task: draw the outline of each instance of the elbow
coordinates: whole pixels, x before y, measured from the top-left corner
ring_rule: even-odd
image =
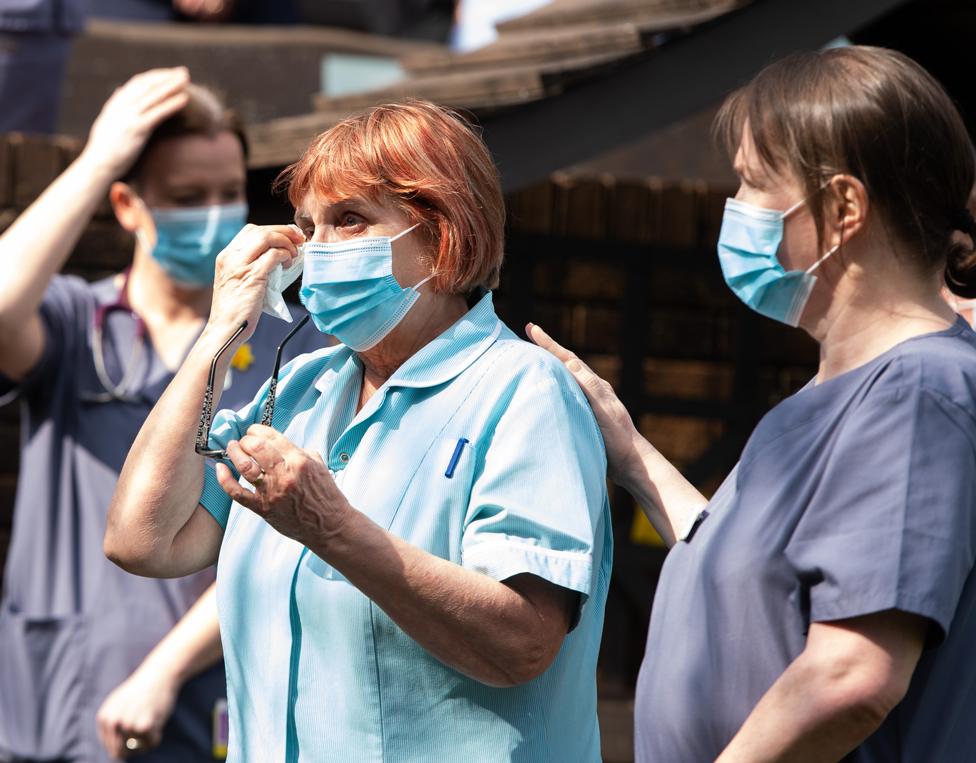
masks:
[[[820,685],[817,699],[827,713],[839,719],[862,739],[874,733],[906,695],[912,677],[880,665],[857,665],[841,660],[829,665],[820,666],[819,680],[813,678],[812,685]]]
[[[528,683],[545,673],[555,660],[561,646],[561,639],[555,644],[546,639],[531,635],[520,639],[492,663],[489,677],[481,682],[496,688],[511,688]]]
[[[117,516],[115,502],[113,501],[103,539],[103,554],[113,563],[127,572],[137,575],[151,577],[158,576],[156,565],[152,564],[154,554],[150,544],[138,542],[138,533],[132,529],[125,527],[123,522]]]
[[[908,681],[904,681],[900,677],[888,674],[865,677],[848,691],[845,698],[853,718],[859,718],[864,727],[871,733],[879,728],[888,716],[904,698],[908,689]]]
[[[122,539],[122,534],[109,523],[103,541],[103,553],[113,563],[124,570],[134,574],[142,574],[139,570],[140,565],[144,560],[126,543]]]
[[[103,551],[106,557],[117,566],[131,574],[146,577],[160,578],[172,576],[167,572],[165,565],[159,564],[152,554],[141,552],[130,545],[109,540],[107,534],[103,544]]]

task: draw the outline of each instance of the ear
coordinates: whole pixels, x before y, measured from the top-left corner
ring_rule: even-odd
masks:
[[[869,201],[865,186],[860,180],[850,175],[841,174],[833,177],[824,191],[824,242],[827,249],[845,244],[865,228],[869,210]]]
[[[135,233],[139,229],[145,226],[147,213],[144,205],[135,191],[128,184],[116,180],[109,189],[109,199],[116,218],[122,228],[131,233]]]

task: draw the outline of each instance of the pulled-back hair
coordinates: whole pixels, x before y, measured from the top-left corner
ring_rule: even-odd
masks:
[[[750,131],[761,161],[774,171],[790,173],[802,182],[820,235],[823,225],[823,187],[833,174],[851,174],[864,184],[873,209],[878,211],[887,231],[914,252],[920,269],[927,273],[943,266],[947,285],[957,296],[976,296],[976,261],[972,241],[967,244],[953,233],[960,230],[971,238],[976,235],[966,206],[976,180],[976,166],[971,141],[955,105],[938,82],[914,61],[895,51],[872,47],[857,46],[794,54],[770,65],[745,86],[728,97],[716,117],[715,132],[733,158],[746,128]]]
[[[149,136],[141,152],[123,179],[127,182],[131,183],[140,181],[146,157],[155,145],[167,139],[198,135],[213,137],[222,132],[228,131],[234,134],[240,142],[246,160],[248,153],[248,146],[243,125],[236,113],[226,107],[220,98],[211,89],[192,83],[186,86],[187,102],[181,109],[158,125]]]
[[[362,113],[343,120],[315,138],[303,156],[280,175],[275,187],[287,187],[289,200],[297,209],[309,192],[328,202],[359,195],[392,201],[412,222],[419,223],[436,247],[433,264],[437,291],[466,294],[478,287],[495,288],[503,259],[505,210],[498,173],[480,136],[457,113],[421,99],[373,107]]]

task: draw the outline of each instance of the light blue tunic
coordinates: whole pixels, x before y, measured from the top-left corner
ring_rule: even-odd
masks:
[[[606,460],[600,432],[584,397],[560,362],[517,337],[496,318],[489,293],[453,326],[410,358],[356,415],[363,368],[357,356],[344,346],[298,357],[282,373],[273,425],[299,446],[318,450],[353,506],[396,535],[433,554],[499,581],[526,572],[582,594],[580,616],[552,666],[539,678],[514,688],[489,688],[445,666],[410,638],[380,609],[314,553],[278,533],[256,515],[231,502],[208,473],[200,503],[226,528],[218,564],[218,600],[229,687],[231,761],[464,761],[472,763],[495,761],[600,761],[595,675],[611,562],[611,527],[605,478]],[[221,412],[214,424],[212,447],[239,437],[259,415],[263,393],[239,413]]]

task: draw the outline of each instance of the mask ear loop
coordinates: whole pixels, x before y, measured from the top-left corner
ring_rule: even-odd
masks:
[[[841,232],[841,241],[827,252],[807,269],[803,272],[808,275],[812,273],[816,269],[825,261],[836,253],[840,248],[843,242],[844,232],[844,226],[842,223]]]
[[[395,235],[389,238],[391,243],[406,235],[421,225],[420,221],[406,229]]]
[[[840,248],[841,244],[837,244],[803,272],[806,274],[811,274],[816,269],[825,261],[837,252]]]
[[[150,247],[147,235],[143,229],[139,227],[133,234],[137,241],[140,244],[147,254],[151,255],[155,246]],[[155,227],[155,220],[152,215],[151,211],[140,196],[134,194],[137,202],[149,218],[153,221]],[[157,232],[157,243],[158,241],[158,230]]]
[[[807,198],[803,198],[790,207],[781,214],[784,220],[807,202]]]
[[[810,196],[801,199],[782,213],[784,219],[793,213],[809,200]],[[832,177],[820,185],[815,193],[821,191],[829,185],[832,179]]]
[[[421,286],[435,278],[439,273],[435,271],[410,288],[415,292],[418,291]]]
[[[394,236],[390,237],[391,244],[398,239],[406,235],[421,225],[422,223],[418,222]],[[436,270],[409,289],[413,291],[418,291],[420,287],[434,278],[439,274]]]

